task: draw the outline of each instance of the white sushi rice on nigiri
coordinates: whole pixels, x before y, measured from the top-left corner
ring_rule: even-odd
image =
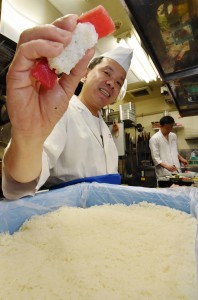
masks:
[[[96,31],[94,26],[90,23],[78,23],[72,35],[72,39],[70,43],[63,51],[60,55],[54,58],[48,58],[49,68],[54,69],[57,74],[63,73],[70,74],[71,69],[75,67],[75,66],[84,55],[87,50],[93,47],[94,47],[98,40],[98,35]]]

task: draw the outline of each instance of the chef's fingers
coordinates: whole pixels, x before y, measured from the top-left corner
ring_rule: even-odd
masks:
[[[175,171],[175,167],[173,166],[167,166],[167,170],[171,172],[174,172]]]
[[[171,172],[175,172],[179,173],[179,172],[176,166],[174,165],[173,164],[171,171]]]
[[[67,95],[68,98],[70,99],[74,92],[79,82],[85,75],[87,71],[87,67],[90,61],[93,57],[95,52],[95,49],[93,48],[88,50],[87,50],[85,55],[83,57],[72,70],[71,69],[70,75],[63,74],[59,81],[59,83],[62,87]]]
[[[49,24],[37,26],[28,29],[22,32],[20,36],[19,41],[17,45],[17,49],[18,49],[20,45],[31,41],[31,40],[35,40],[40,39],[49,40],[63,43],[66,47],[67,40],[70,39],[71,41],[71,32],[75,29],[77,22],[78,16],[74,15],[68,15],[68,16],[58,19],[52,24]]]
[[[69,14],[69,15],[64,16],[60,18],[59,18],[52,23],[54,25],[64,30],[67,30],[72,32],[75,28],[77,24],[77,21],[79,17],[78,16],[73,14]]]
[[[188,161],[186,160],[183,162],[182,162],[186,167],[188,165]]]

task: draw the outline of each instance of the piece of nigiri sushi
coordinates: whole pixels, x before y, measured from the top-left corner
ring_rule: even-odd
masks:
[[[114,32],[115,26],[113,21],[103,6],[100,5],[95,8],[81,15],[78,20],[78,23],[72,35],[72,39],[70,43],[63,51],[60,55],[54,58],[48,58],[48,60],[44,60],[42,63],[38,62],[35,66],[32,71],[32,75],[43,85],[48,89],[52,88],[54,84],[57,79],[57,74],[65,73],[70,75],[70,72],[84,55],[87,50],[95,46],[99,38],[103,37]],[[46,77],[46,71],[48,73]]]
[[[50,58],[49,57],[48,62],[50,69],[54,69],[56,74],[65,73],[69,75],[71,70],[85,54],[87,50],[95,46],[98,40],[98,34],[97,34],[94,26],[90,23],[78,23],[72,35],[72,38],[70,44],[64,49],[60,55],[54,58]]]

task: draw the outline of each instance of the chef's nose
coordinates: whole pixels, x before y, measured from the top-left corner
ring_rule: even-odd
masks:
[[[113,89],[114,89],[115,83],[113,79],[110,79],[106,81],[106,84],[109,86]]]

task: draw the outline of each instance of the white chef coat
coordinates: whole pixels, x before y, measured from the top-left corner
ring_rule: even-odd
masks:
[[[99,113],[99,117],[100,131],[93,116],[86,106],[74,95],[70,101],[67,111],[56,125],[44,144],[44,148],[42,158],[42,171],[38,180],[31,183],[25,184],[18,183],[14,181],[6,174],[4,174],[2,187],[5,195],[7,198],[20,197],[27,195],[32,195],[44,184],[49,187],[50,186],[75,179],[108,174],[118,173],[118,152],[112,136],[108,127]]]
[[[152,136],[149,142],[149,144],[153,161],[155,168],[156,175],[157,179],[161,180],[165,179],[167,175],[171,175],[171,172],[159,165],[162,162],[172,166],[175,165],[180,172],[180,163],[178,157],[177,137],[175,133],[171,132],[170,132],[168,136],[168,140],[165,138],[160,129],[159,130],[159,131]]]

